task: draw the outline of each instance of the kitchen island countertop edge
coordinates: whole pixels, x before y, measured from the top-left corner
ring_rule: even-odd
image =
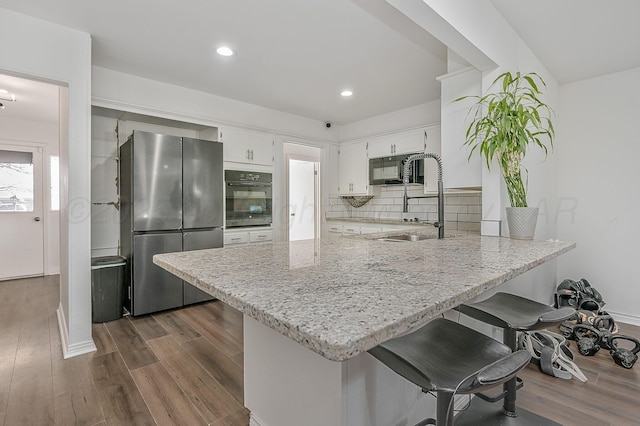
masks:
[[[355,237],[308,240],[162,254],[154,255],[154,263],[245,314],[330,360],[341,361],[351,358],[389,339],[415,329],[440,314],[574,248],[574,243],[553,240],[543,241],[538,240],[522,241],[499,237],[463,235],[441,240],[431,238],[416,242],[392,242],[379,240],[380,234]]]

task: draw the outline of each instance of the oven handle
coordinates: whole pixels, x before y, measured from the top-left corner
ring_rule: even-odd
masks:
[[[259,187],[257,186],[264,187],[271,187],[273,183],[261,182],[228,182],[227,185],[230,186],[254,186]]]

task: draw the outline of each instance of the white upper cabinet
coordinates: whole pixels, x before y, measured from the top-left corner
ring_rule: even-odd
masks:
[[[339,195],[361,195],[368,194],[369,187],[368,180],[368,170],[367,143],[363,141],[364,142],[348,143],[341,144],[339,150]]]
[[[423,129],[415,129],[408,131],[400,132],[392,134],[379,136],[369,139],[369,146],[368,150],[369,158],[375,158],[393,155],[410,154],[408,153],[424,152],[425,146]]]
[[[224,126],[219,129],[219,141],[224,142],[224,161],[241,163],[256,164],[272,166],[274,155],[274,135],[272,134],[243,128],[239,128]]]
[[[441,85],[441,114],[442,136],[442,157],[446,171],[456,171],[444,174],[444,188],[464,188],[479,187],[483,184],[481,179],[482,169],[481,157],[477,152],[469,159],[470,148],[464,145],[466,138],[466,131],[468,127],[468,112],[475,99],[469,99],[457,102],[452,102],[456,99],[465,96],[475,96],[481,94],[481,73],[474,68],[467,68],[450,73],[439,78]]]

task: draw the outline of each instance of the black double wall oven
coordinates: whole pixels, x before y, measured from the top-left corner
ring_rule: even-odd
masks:
[[[225,170],[226,223],[226,228],[256,226],[268,226],[272,224],[272,173],[255,172],[232,170]]]

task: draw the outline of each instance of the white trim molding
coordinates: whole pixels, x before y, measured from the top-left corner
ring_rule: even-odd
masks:
[[[618,322],[632,325],[636,326],[640,326],[640,316],[620,313],[609,311],[607,312]]]
[[[86,341],[73,344],[69,344],[68,329],[66,323],[62,305],[60,304],[57,310],[56,310],[63,354],[63,359],[66,359],[92,352],[97,350],[96,346],[92,339]]]

